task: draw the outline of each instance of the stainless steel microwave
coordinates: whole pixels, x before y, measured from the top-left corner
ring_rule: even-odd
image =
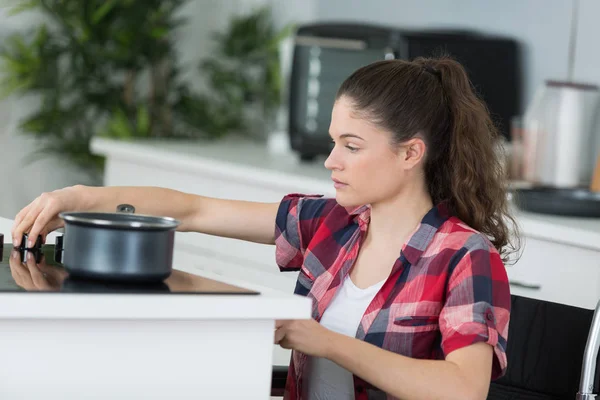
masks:
[[[433,56],[443,52],[451,55],[465,66],[473,84],[487,104],[494,120],[503,135],[510,141],[510,119],[521,113],[522,78],[519,43],[515,39],[485,35],[481,33],[461,31],[412,31],[368,24],[322,22],[324,23],[300,25],[296,31],[289,87],[289,110],[288,129],[291,148],[300,154],[302,160],[311,160],[322,154],[328,154],[332,146],[328,132],[333,104],[337,91],[343,80],[360,67],[378,60],[394,58],[401,59],[411,59],[421,56]]]

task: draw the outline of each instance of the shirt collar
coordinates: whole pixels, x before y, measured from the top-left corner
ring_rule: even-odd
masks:
[[[437,232],[442,225],[450,216],[447,202],[441,202],[430,209],[422,219],[419,225],[410,238],[402,251],[403,255],[411,265],[415,265],[419,260],[421,256],[430,243]],[[345,209],[359,225],[361,231],[365,231],[370,221],[371,205],[364,205]]]
[[[346,210],[351,217],[352,217],[353,221],[357,222],[361,231],[365,231],[367,228],[370,221],[371,205],[367,204],[368,205],[363,205],[355,207],[346,207]]]
[[[431,208],[428,212],[422,219],[418,227],[402,251],[403,255],[411,265],[416,265],[424,251],[425,251],[444,222],[448,220],[449,216],[448,208],[446,203],[439,203],[439,204]]]

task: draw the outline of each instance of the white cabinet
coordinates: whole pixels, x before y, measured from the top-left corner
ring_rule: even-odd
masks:
[[[195,273],[212,279],[225,281],[231,284],[243,286],[263,293],[267,290],[289,294],[293,293],[297,273],[280,273],[270,264],[271,271],[251,267],[236,260],[230,260],[222,254],[217,254],[201,248],[194,248],[184,244],[176,246],[173,263],[175,267],[190,273]],[[277,345],[273,345],[273,365],[288,365],[290,360],[291,352]]]
[[[0,343],[2,356],[0,360],[0,396],[1,400],[24,399],[173,399],[224,398],[265,400],[269,397],[273,364],[288,365],[289,353],[276,349],[273,353],[273,329],[277,319],[308,319],[312,312],[310,299],[263,289],[259,296],[206,294],[198,295],[181,293],[176,295],[150,294],[129,295],[125,293],[35,293],[28,291],[5,291],[0,293]],[[175,260],[197,272],[197,285],[209,287],[214,274],[197,271],[207,267],[226,270],[230,267],[226,262],[216,267],[213,259],[203,259],[177,250]],[[13,221],[0,217],[0,234],[9,235]],[[48,236],[49,243],[55,242],[56,233]],[[247,278],[229,280],[236,285]],[[246,288],[253,289],[252,285],[243,283]]]
[[[97,138],[93,143],[94,152],[108,156],[104,185],[149,185],[166,187],[187,192],[216,197],[271,202],[278,202],[286,194],[294,192],[334,196],[329,173],[320,162],[301,164],[293,154],[271,155],[263,147],[238,141],[203,144],[168,142],[120,142]],[[507,267],[512,293],[587,308],[594,308],[600,296],[600,220],[586,220],[537,215],[518,212],[516,216],[524,237],[522,255],[516,264]],[[289,293],[294,289],[296,273],[280,273],[275,263],[275,247],[194,233],[178,233],[176,240],[176,260],[182,260],[182,266],[208,271],[226,279],[239,279],[268,288]]]
[[[596,304],[600,298],[600,252],[574,246],[526,236],[523,241],[524,251],[516,264],[506,267],[511,285],[511,290],[513,294],[566,304],[588,308],[595,308]]]

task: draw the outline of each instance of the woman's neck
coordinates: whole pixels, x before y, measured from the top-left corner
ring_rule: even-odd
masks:
[[[385,248],[392,246],[401,249],[404,243],[409,239],[409,235],[414,232],[422,219],[433,206],[431,198],[426,188],[422,185],[417,184],[412,187],[408,187],[396,196],[384,202],[380,202],[371,205],[371,216],[365,245],[366,243],[372,243],[377,247],[383,246]]]

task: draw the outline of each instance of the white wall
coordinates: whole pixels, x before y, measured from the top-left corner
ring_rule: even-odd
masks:
[[[195,69],[198,61],[211,53],[214,45],[209,33],[226,28],[230,16],[243,14],[249,12],[254,8],[267,4],[272,7],[273,17],[276,27],[280,28],[291,22],[304,22],[314,20],[316,15],[318,0],[197,0],[191,2],[182,10],[182,14],[188,16],[190,23],[181,29],[179,49],[180,60],[190,66],[187,76],[195,87],[200,89],[204,87],[204,82]]]
[[[56,160],[42,160],[26,167],[22,162],[32,145],[32,140],[18,133],[17,126],[19,118],[31,112],[35,99],[10,99],[0,102],[0,165],[5,181],[0,192],[0,217],[13,218],[20,209],[37,197],[40,193],[79,183],[92,184],[87,177],[76,171],[69,165],[65,165]],[[178,47],[181,62],[188,67],[184,76],[195,88],[202,88],[204,84],[196,68],[198,61],[212,52],[212,42],[210,38],[210,32],[224,28],[230,16],[248,11],[253,7],[268,3],[273,6],[273,13],[279,27],[291,21],[301,22],[314,19],[318,0],[191,0],[180,12],[189,18],[188,25],[181,29]],[[36,17],[27,14],[9,17],[6,13],[9,2],[3,2],[0,6],[0,39],[13,32],[26,30],[40,20]],[[13,4],[19,1],[11,0]]]
[[[600,14],[600,1],[596,0],[580,0],[578,31],[577,37],[578,45],[576,49],[574,71],[575,79],[583,81],[590,82],[600,85],[600,48],[599,44],[600,34],[600,26],[598,23],[598,17]]]
[[[475,29],[491,33],[512,36],[523,42],[524,50],[524,105],[528,103],[536,87],[546,79],[566,79],[568,47],[572,0],[415,0],[319,0],[317,15],[318,20],[359,20],[387,24],[398,27],[419,28],[441,27]],[[581,57],[582,46],[586,46],[591,50],[600,30],[591,25],[596,22],[600,4],[597,0],[585,0],[580,13],[586,20],[581,29],[589,36],[582,40],[578,53]],[[600,61],[599,51],[594,51],[596,70],[595,74],[600,78],[600,74],[597,67]],[[594,66],[590,65],[586,70],[593,75]],[[578,65],[578,73],[582,72],[582,67]]]
[[[580,6],[577,40],[577,46],[575,56],[574,74],[575,80],[592,83],[600,86],[600,53],[599,49],[600,27],[598,24],[598,17],[600,14],[600,1],[596,0],[580,0]],[[592,159],[590,167],[595,168],[596,158],[600,157],[600,123],[600,109],[597,113],[595,129],[596,134],[595,141],[592,145],[596,150]]]

